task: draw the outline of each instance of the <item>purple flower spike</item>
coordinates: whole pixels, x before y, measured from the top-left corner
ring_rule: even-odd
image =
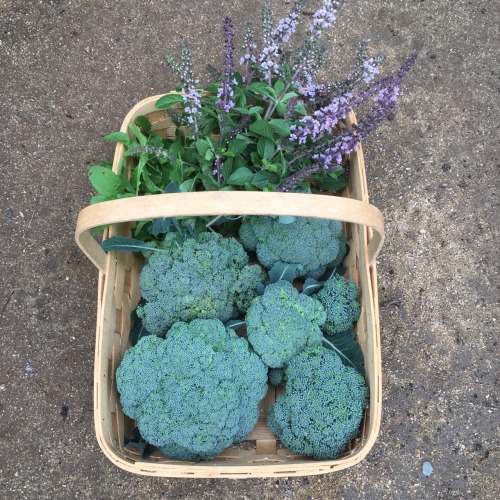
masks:
[[[186,116],[186,120],[195,135],[198,133],[199,125],[198,125],[201,115],[201,94],[196,87],[197,81],[193,75],[190,49],[186,42],[182,44],[181,51],[181,62],[177,63],[172,57],[166,57],[166,60],[173,70],[178,73],[182,86],[184,108],[184,112]]]
[[[265,75],[270,83],[271,74],[279,74],[279,68],[280,50],[283,43],[287,43],[296,30],[299,14],[305,4],[304,0],[297,0],[294,5],[288,17],[280,19],[276,28],[272,29],[272,19],[269,7],[264,7],[263,12],[263,48],[258,60],[260,65],[265,69]]]
[[[233,100],[234,92],[232,86],[235,83],[232,78],[232,75],[234,67],[234,42],[233,44],[234,35],[232,21],[230,17],[226,16],[223,26],[224,46],[225,52],[224,77],[218,90],[217,96],[219,99],[217,102],[217,106],[222,110],[227,113],[233,108],[235,104]]]
[[[363,72],[362,77],[365,83],[369,83],[371,81],[375,78],[375,75],[379,74],[379,70],[377,66],[377,62],[374,58],[370,58],[363,63]]]
[[[312,116],[304,117],[299,126],[292,126],[292,133],[289,140],[296,140],[301,144],[305,144],[308,137],[312,138],[316,142],[331,132],[331,124],[348,113],[350,109],[373,97],[374,105],[365,118],[351,128],[332,138],[332,143],[321,152],[311,156],[315,163],[298,171],[288,178],[277,190],[283,192],[290,191],[307,178],[323,170],[333,171],[339,167],[342,161],[342,157],[356,151],[361,141],[383,121],[390,113],[394,109],[401,84],[405,77],[416,61],[417,54],[413,53],[397,72],[370,85],[365,91],[355,98],[346,93],[348,99],[342,98],[334,99],[330,105],[319,110]]]
[[[320,37],[323,31],[333,25],[336,18],[336,11],[339,5],[339,0],[324,0],[323,6],[314,13],[312,22],[308,29],[308,33],[310,37],[316,39]]]
[[[244,81],[249,83],[250,75],[250,63],[256,63],[256,58],[254,54],[254,50],[258,47],[257,46],[254,41],[253,27],[251,23],[246,22],[244,28],[244,42],[243,46],[244,54],[240,60],[240,64],[245,67]]]

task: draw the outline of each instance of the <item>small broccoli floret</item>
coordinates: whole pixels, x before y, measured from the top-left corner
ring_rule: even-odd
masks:
[[[343,332],[351,328],[359,318],[361,310],[360,304],[357,299],[359,292],[358,287],[351,281],[339,275],[334,275],[325,282],[323,288],[314,297],[321,302],[325,309],[327,316],[326,321],[323,327],[326,333],[333,334]]]
[[[254,299],[249,308],[246,316],[248,341],[266,364],[272,368],[281,368],[294,356],[307,346],[320,345],[323,337],[320,328],[327,317],[323,307],[319,301],[311,297],[299,293],[289,281],[280,281],[267,286],[263,295]]]
[[[337,256],[335,259],[328,267],[333,269],[341,264],[345,257],[347,252],[347,245],[348,243],[346,235],[343,233],[338,237],[339,248]]]
[[[212,459],[233,443],[244,439],[255,425],[259,416],[258,404],[267,392],[267,368],[255,353],[251,351],[246,340],[237,336],[233,330],[227,329],[219,320],[195,320],[190,323],[179,322],[174,324],[164,340],[154,336],[145,337],[127,351],[116,373],[116,382],[124,412],[137,421],[140,433],[145,440],[158,447],[169,457],[181,460],[193,460]]]
[[[276,387],[283,386],[285,385],[287,380],[285,370],[284,368],[274,368],[269,370],[269,381],[272,385]]]
[[[253,216],[244,219],[239,231],[241,242],[247,251],[256,251],[259,262],[269,270],[277,262],[282,262],[290,264],[298,264],[303,267],[298,276],[305,277],[319,278],[328,268],[333,267],[342,260],[345,254],[345,236],[342,238],[342,226],[341,222],[325,219],[299,217],[294,222],[287,224],[280,223],[278,219],[268,216]]]
[[[163,335],[169,327],[178,321],[189,321],[196,318],[226,321],[246,310],[252,298],[257,295],[257,285],[265,279],[265,272],[258,266],[248,266],[248,256],[240,243],[233,238],[224,238],[216,233],[203,233],[196,239],[191,238],[180,244],[171,244],[167,253],[155,253],[143,267],[140,277],[141,291],[146,303],[137,308],[137,314],[142,320],[147,330],[156,335]]]
[[[364,378],[353,368],[344,366],[336,353],[323,347],[316,347],[305,350],[292,359],[285,370],[288,379],[286,395],[280,396],[269,411],[268,422],[271,431],[278,436],[282,443],[296,453],[302,455],[313,456],[319,460],[335,459],[345,448],[346,444],[358,434],[360,424],[367,401],[368,391]]]

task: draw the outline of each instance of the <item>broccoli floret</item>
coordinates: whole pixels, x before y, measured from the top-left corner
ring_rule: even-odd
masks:
[[[259,414],[258,404],[267,392],[267,368],[257,355],[250,349],[247,341],[237,336],[233,330],[225,328],[219,320],[194,320],[190,323],[179,322],[174,324],[164,339],[154,336],[145,337],[127,351],[116,373],[116,381],[124,413],[136,420],[142,437],[169,457],[181,460],[193,460],[212,459],[233,443],[244,439],[256,424]]]
[[[282,443],[295,453],[314,457],[319,460],[335,459],[345,448],[346,444],[358,434],[360,424],[367,401],[368,391],[364,378],[353,368],[344,366],[336,353],[323,347],[308,348],[292,359],[285,370],[288,379],[286,395],[278,397],[276,402],[269,411],[268,424],[271,431],[278,436]]]
[[[276,387],[283,386],[285,385],[287,380],[285,370],[284,368],[273,368],[269,370],[269,381],[272,385]]]
[[[248,309],[246,318],[248,340],[265,364],[272,368],[281,368],[294,356],[307,346],[320,345],[323,337],[320,327],[326,319],[326,314],[322,305],[318,300],[298,292],[289,281],[280,281],[267,286],[263,295],[254,299]]]
[[[147,330],[156,335],[163,335],[169,327],[178,321],[189,321],[196,318],[226,321],[245,311],[253,297],[257,296],[257,285],[265,279],[265,272],[257,265],[248,266],[248,256],[241,244],[233,238],[224,238],[216,233],[203,233],[196,239],[191,238],[180,244],[171,244],[166,252],[155,253],[143,267],[140,277],[141,291],[146,303],[137,308],[137,314],[142,320]]]
[[[344,259],[347,253],[347,245],[348,243],[346,235],[343,233],[338,237],[339,248],[337,256],[335,259],[328,267],[332,269],[340,265]]]
[[[359,289],[353,282],[339,275],[334,275],[325,282],[323,287],[314,297],[321,302],[325,309],[327,316],[326,321],[323,326],[324,331],[329,334],[334,334],[346,331],[352,327],[353,323],[359,319],[361,308],[358,299]]]
[[[287,224],[280,223],[278,219],[268,216],[253,216],[244,219],[239,231],[241,242],[247,251],[256,251],[259,262],[269,270],[277,262],[282,262],[290,264],[299,264],[303,268],[298,272],[300,277],[320,278],[328,268],[333,267],[342,260],[345,254],[345,236],[342,238],[342,226],[341,222],[325,219],[299,217],[294,222]]]

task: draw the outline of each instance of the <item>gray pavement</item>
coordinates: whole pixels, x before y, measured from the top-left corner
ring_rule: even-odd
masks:
[[[333,474],[309,478],[233,480],[155,479],[131,475],[118,469],[105,458],[94,439],[92,381],[97,273],[72,242],[76,216],[92,195],[86,170],[114,149],[101,138],[119,127],[127,111],[142,98],[172,89],[177,82],[163,61],[163,55],[175,53],[182,38],[191,42],[201,79],[205,78],[204,64],[221,61],[220,21],[228,13],[237,26],[258,13],[262,2],[186,0],[182,2],[115,0],[0,0],[0,147],[1,155],[0,258],[2,263],[0,297],[1,354],[0,359],[0,498],[44,498],[287,499],[347,499],[500,498],[498,410],[498,239],[499,3],[494,1],[434,0],[385,1],[347,0],[328,39],[332,54],[327,73],[334,78],[345,73],[358,41],[369,38],[373,51],[387,54],[386,71],[395,69],[412,50],[421,55],[403,90],[395,117],[364,143],[371,200],[386,216],[387,241],[379,258],[379,289],[381,302],[400,299],[402,306],[381,307],[384,388],[382,432],[369,457],[356,467]],[[286,13],[291,2],[269,2],[278,15]],[[432,463],[433,473],[426,477],[421,469],[425,461]]]

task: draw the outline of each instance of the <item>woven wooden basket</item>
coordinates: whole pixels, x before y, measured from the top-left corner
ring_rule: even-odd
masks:
[[[351,157],[351,168],[348,187],[339,196],[233,191],[164,194],[123,199],[101,203],[87,207],[80,212],[77,223],[76,240],[81,249],[97,267],[99,271],[94,387],[94,411],[97,439],[105,455],[119,467],[136,474],[170,477],[226,477],[230,478],[300,476],[328,473],[354,465],[365,457],[375,442],[381,419],[381,367],[377,279],[375,259],[382,245],[384,236],[382,215],[378,209],[369,204],[362,151],[361,147]],[[266,424],[267,409],[273,404],[279,391],[272,387],[261,404],[261,418],[245,442],[230,447],[214,460],[195,463],[174,461],[156,452],[144,460],[136,450],[124,447],[124,438],[135,425],[122,411],[115,383],[116,369],[129,345],[131,314],[140,300],[139,275],[142,263],[131,253],[117,252],[105,253],[90,232],[91,228],[109,224],[104,237],[131,235],[131,229],[136,221],[161,217],[208,215],[288,215],[325,218],[343,221],[351,249],[346,260],[347,276],[360,287],[361,316],[354,328],[365,357],[366,377],[370,392],[369,403],[362,422],[359,436],[350,442],[345,452],[335,460],[319,461],[299,456],[280,446]],[[154,105],[160,96],[155,96],[138,103],[125,118],[121,131],[128,132],[128,125],[141,115],[148,117],[156,131],[164,136],[174,135],[175,127],[163,111],[156,111]],[[113,168],[115,172],[125,149],[120,143],[116,149]],[[348,121],[356,120],[352,114]]]

